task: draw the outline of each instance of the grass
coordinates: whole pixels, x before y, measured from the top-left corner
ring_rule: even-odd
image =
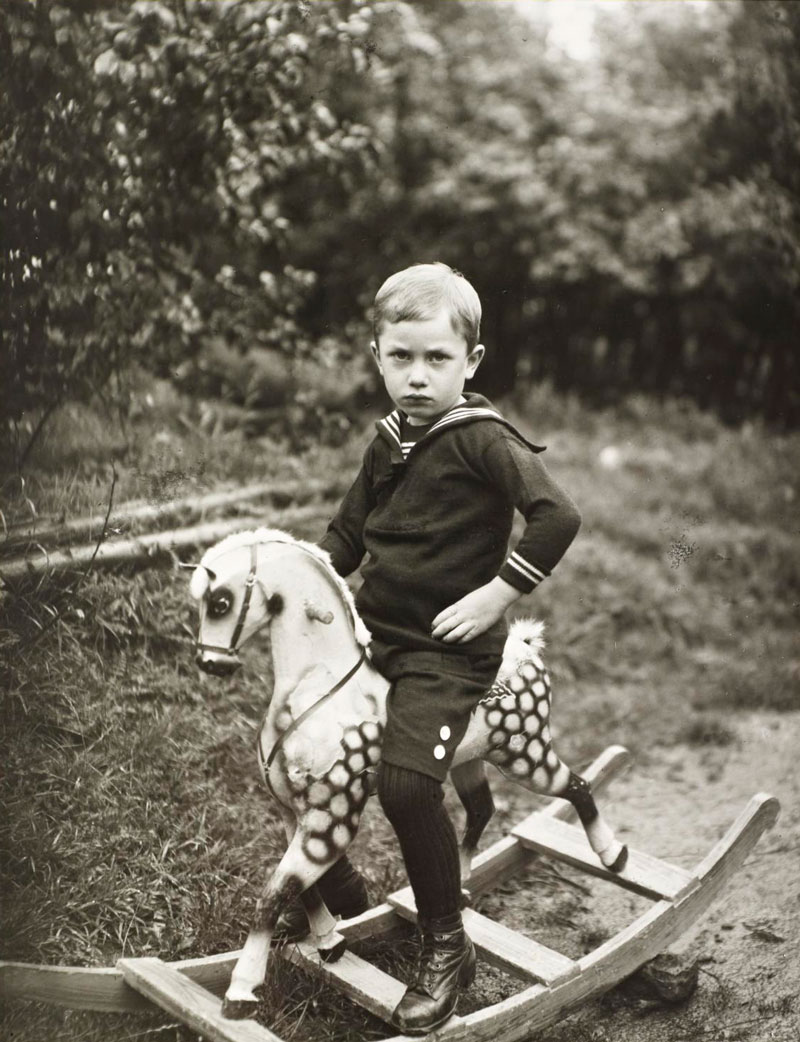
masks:
[[[123,954],[186,958],[239,947],[251,919],[259,887],[285,845],[279,817],[260,786],[252,745],[272,684],[264,646],[252,650],[246,668],[229,681],[202,677],[194,666],[188,633],[195,627],[184,574],[176,571],[132,570],[32,582],[0,598],[0,652],[2,656],[2,886],[4,897],[3,958],[63,964],[110,965]],[[548,661],[555,680],[555,724],[564,754],[579,766],[608,742],[621,741],[644,754],[655,744],[725,745],[733,741],[731,715],[762,707],[789,712],[798,706],[796,631],[800,578],[796,517],[798,436],[775,435],[755,424],[735,431],[684,404],[632,399],[616,410],[593,412],[545,387],[508,403],[521,426],[550,445],[545,460],[582,507],[583,531],[552,578],[518,606],[518,614],[535,614],[548,622]],[[356,472],[369,423],[334,449],[320,444],[292,454],[282,442],[219,423],[205,434],[203,406],[161,383],[142,390],[139,411],[125,429],[108,433],[108,418],[87,409],[66,411],[36,449],[24,487],[12,476],[4,481],[4,517],[24,519],[29,511],[70,517],[105,511],[113,464],[118,476],[115,503],[137,499],[161,501],[232,484]],[[384,1026],[319,984],[275,961],[265,997],[264,1022],[298,1040],[380,1037]],[[4,1014],[4,1036],[23,1042],[60,1038],[71,1042],[142,1038],[183,1042],[195,1036],[162,1017],[114,1017],[14,1005]],[[352,851],[376,901],[406,881],[391,831],[376,807],[371,806]],[[555,936],[581,914],[581,893],[542,874],[532,881],[542,890],[542,930]],[[486,969],[470,1002],[495,1001],[517,985]],[[411,947],[397,944],[372,952],[378,963],[408,965]],[[571,942],[582,951],[601,927],[583,923]],[[486,911],[500,914],[510,895],[487,897]],[[488,833],[493,839],[507,824],[501,808]],[[322,519],[296,534],[315,539],[322,533]]]
[[[67,405],[53,416],[33,451],[22,480],[10,469],[8,461],[0,457],[0,503],[7,523],[28,522],[34,517],[72,518],[106,513],[114,471],[118,475],[113,504],[141,501],[158,504],[222,488],[269,481],[301,479],[312,470],[326,480],[341,467],[344,460],[353,468],[360,458],[359,443],[362,432],[337,432],[335,448],[310,442],[301,454],[288,450],[285,440],[266,434],[254,437],[247,426],[247,410],[225,402],[209,402],[192,398],[166,380],[153,381],[140,374],[131,414],[124,424],[99,408],[80,404]]]

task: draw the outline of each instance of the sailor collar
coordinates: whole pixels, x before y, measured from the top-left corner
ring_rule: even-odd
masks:
[[[396,409],[375,424],[380,436],[388,442],[392,452],[392,462],[405,462],[408,457],[445,430],[477,421],[491,420],[501,424],[510,430],[525,444],[536,453],[544,451],[545,447],[534,444],[527,439],[482,396],[475,394],[468,396],[465,402],[454,406],[429,428],[419,440],[413,443],[404,444],[402,440],[402,424],[403,414]]]

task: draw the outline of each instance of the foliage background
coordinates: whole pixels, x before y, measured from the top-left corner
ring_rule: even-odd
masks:
[[[620,4],[599,12],[592,55],[578,61],[552,45],[542,4],[448,0],[210,2],[182,0],[124,3],[7,0],[0,14],[0,137],[3,435],[19,463],[43,419],[66,402],[100,393],[124,412],[131,404],[131,372],[138,367],[266,409],[294,407],[296,417],[341,415],[370,385],[359,363],[349,369],[347,390],[335,375],[363,353],[369,300],[386,274],[416,260],[442,258],[472,278],[485,304],[484,338],[491,349],[478,386],[495,394],[543,377],[602,403],[639,388],[661,395],[687,395],[733,422],[757,413],[784,427],[798,423],[797,351],[800,328],[800,8],[787,0]]]

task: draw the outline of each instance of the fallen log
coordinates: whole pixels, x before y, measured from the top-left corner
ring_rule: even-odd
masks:
[[[199,514],[201,518],[208,511],[260,499],[271,498],[277,506],[283,506],[287,501],[329,497],[334,498],[343,491],[342,481],[300,480],[280,482],[269,482],[161,503],[134,501],[121,505],[112,513],[111,524],[117,531],[135,522],[144,523],[163,521],[174,515]],[[96,537],[104,529],[105,513],[88,517],[56,522],[51,518],[34,518],[11,525],[6,538],[0,545],[0,552],[15,549],[34,540],[41,544],[66,542],[71,539]],[[42,527],[36,526],[44,520],[46,524]]]
[[[191,548],[211,545],[227,535],[237,531],[263,526],[268,523],[270,527],[287,528],[326,518],[332,511],[329,505],[323,503],[271,512],[268,518],[250,516],[209,522],[191,527],[142,535],[131,539],[109,540],[100,544],[90,544],[49,552],[43,547],[38,547],[38,555],[13,557],[0,562],[0,581],[10,582],[34,575],[124,564],[146,564],[152,566],[170,564],[177,554]]]

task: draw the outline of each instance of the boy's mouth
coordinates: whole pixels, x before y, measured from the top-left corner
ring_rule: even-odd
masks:
[[[420,394],[408,394],[403,396],[403,401],[420,403],[423,402],[428,402],[432,399],[428,396]]]

